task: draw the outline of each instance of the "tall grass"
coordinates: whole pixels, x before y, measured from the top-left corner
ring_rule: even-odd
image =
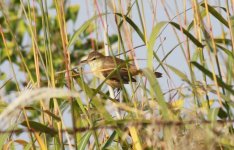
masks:
[[[150,1],[136,0],[132,1],[98,0],[82,2],[80,6],[72,2],[56,0],[52,1],[41,0],[37,1],[0,1],[0,54],[1,71],[0,78],[1,97],[0,132],[0,149],[147,149],[234,149],[233,125],[234,69],[233,5],[233,1],[185,1]],[[79,61],[92,50],[96,50],[128,60],[143,70],[144,75],[137,78],[138,82],[123,86],[117,102],[110,88],[102,81],[92,76],[90,71],[81,68]],[[163,73],[163,79],[155,79],[154,73],[155,69]],[[143,44],[144,46],[137,49],[133,48]],[[83,16],[88,16],[84,20],[80,21]]]

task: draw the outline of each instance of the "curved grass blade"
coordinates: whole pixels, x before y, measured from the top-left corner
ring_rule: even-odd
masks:
[[[78,29],[77,29],[69,41],[67,48],[68,47],[69,48],[75,41],[77,37],[87,29],[92,22],[93,21],[96,19],[101,16],[106,15],[105,13],[102,14],[93,16],[93,17],[88,20]]]
[[[195,24],[194,20],[192,21],[190,21],[192,22],[188,25],[187,30],[188,31],[194,27],[194,22]],[[203,19],[206,15],[206,11],[204,10],[203,9],[200,13],[201,18]]]
[[[45,113],[54,119],[58,121],[61,121],[60,117],[56,115],[48,110],[41,110],[35,107],[32,107],[28,106],[30,107],[25,107],[26,110],[35,110],[41,113]]]
[[[212,15],[216,18],[227,27],[229,28],[228,22],[224,19],[226,18],[223,18],[221,14],[214,9],[215,8],[207,4],[208,10]],[[205,8],[205,3],[202,3],[201,6]]]
[[[211,123],[212,127],[217,120],[218,113],[220,108],[213,108],[209,110],[208,113],[208,118],[211,122],[212,120],[212,125]]]
[[[68,44],[68,48],[73,44],[78,36],[85,31],[92,22],[93,21],[99,17],[104,15],[108,15],[105,13],[102,14],[93,16],[92,18],[88,20],[78,29],[77,29],[70,40]],[[143,34],[136,24],[128,17],[126,16],[121,15],[123,14],[117,13],[113,13],[119,16],[120,17],[124,17],[126,20],[138,34],[140,38],[141,38],[144,43],[145,43],[145,39]]]
[[[106,120],[112,120],[112,117],[105,108],[106,107],[102,104],[101,100],[95,95],[98,93],[98,90],[93,90],[82,80],[84,79],[78,78],[76,79],[77,83],[80,87],[91,100],[91,103],[96,107],[98,112],[102,115],[103,115]],[[87,118],[89,120],[90,124],[91,122],[88,118],[87,112],[86,112],[84,107],[81,101],[78,101],[79,106],[81,107],[83,112],[86,114]]]
[[[53,129],[46,126],[40,123],[34,121],[30,121],[28,122],[30,127],[36,131],[41,132],[48,134],[52,136],[55,136],[57,133],[57,131],[53,130]],[[25,120],[24,122],[23,122],[20,124],[27,127],[27,124]]]
[[[201,48],[202,48],[205,46],[200,42],[190,33],[185,29],[183,28],[178,24],[174,22],[168,22],[177,29],[181,31],[182,28],[182,31],[195,45]]]
[[[161,30],[163,26],[164,26],[168,23],[166,22],[159,22],[159,23],[155,25],[152,31],[148,41],[147,44],[148,53],[146,54],[148,54],[147,59],[148,57],[147,61],[148,67],[151,68],[153,67],[153,48],[155,44],[157,38],[160,33]]]
[[[159,84],[153,72],[153,71],[148,68],[144,69],[143,68],[143,72],[145,76],[146,76],[149,81],[151,87],[153,91],[154,96],[157,97],[157,100],[161,108],[160,107],[162,115],[164,119],[169,119],[170,115],[169,117],[169,110],[168,108],[162,92]]]
[[[218,48],[219,48],[224,52],[230,57],[234,60],[234,54],[230,51],[224,47],[220,45],[216,44]]]
[[[4,145],[9,138],[10,138],[12,134],[9,132],[5,132],[7,133],[1,133],[0,140],[0,149],[3,149]],[[10,126],[7,130],[11,131],[15,129],[13,128],[16,128],[16,125],[12,125],[14,126]]]
[[[191,62],[193,65],[201,71],[207,76],[211,79],[214,80],[212,72],[211,72],[205,68],[201,65],[196,62]],[[234,94],[234,89],[233,91],[232,86],[228,85],[224,82],[216,75],[217,81],[219,86],[220,86],[224,88],[233,94]]]
[[[110,146],[114,139],[116,135],[116,131],[113,131],[113,132],[109,138],[104,145],[103,144],[102,150],[105,150]]]
[[[136,128],[137,127],[134,127],[130,126],[129,128],[129,132],[132,138],[133,144],[134,149],[138,150],[142,150],[142,144],[140,140],[138,132]]]
[[[208,11],[218,20],[226,26],[228,27],[228,23],[225,19],[225,18],[222,17],[219,12],[216,11],[213,6],[208,5]],[[202,10],[200,13],[202,19],[203,18],[205,17],[207,13],[206,14],[206,10]],[[194,25],[194,21],[192,21],[189,25],[187,29],[188,30],[190,30]],[[227,12],[226,8],[218,6],[217,7],[226,12],[227,14]],[[205,7],[205,4],[203,3],[200,5],[203,7]],[[232,15],[230,14],[229,14],[230,16]]]
[[[124,19],[128,22],[137,33],[144,43],[145,43],[145,40],[144,35],[139,28],[133,21],[131,21],[133,20],[128,17],[124,15],[124,16],[123,15],[119,13],[114,13],[117,15],[121,17],[124,17]]]
[[[78,145],[78,149],[81,150],[85,150],[86,147],[88,142],[89,142],[90,137],[92,134],[92,132],[90,131],[86,133],[81,139]]]
[[[131,11],[133,7],[136,2],[134,1],[133,3],[128,9],[127,14],[126,12],[125,16],[128,16]],[[118,26],[120,28],[122,26],[123,22],[123,20],[121,20]]]
[[[214,38],[215,43],[225,44],[229,45],[233,44],[232,43],[231,39],[223,38]]]
[[[165,65],[178,76],[183,80],[190,84],[190,82],[187,76],[182,72],[176,68],[167,64]]]

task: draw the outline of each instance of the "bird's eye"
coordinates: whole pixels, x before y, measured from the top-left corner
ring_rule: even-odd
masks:
[[[95,56],[93,59],[92,57],[92,60],[96,60]]]

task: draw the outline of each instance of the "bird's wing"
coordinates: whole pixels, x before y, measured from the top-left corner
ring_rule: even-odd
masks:
[[[123,60],[118,58],[114,58],[111,56],[107,56],[104,61],[103,70],[106,70],[102,72],[104,73],[102,74],[106,77],[110,74],[111,74],[112,71],[118,67],[119,67],[118,73],[117,71],[111,75],[110,79],[115,80],[119,80],[119,77],[121,77],[121,78],[124,83],[128,83],[129,81],[127,66],[128,66],[129,71],[132,76],[133,74],[133,76],[137,74],[137,69],[134,65],[130,64],[127,64],[127,62]],[[136,82],[137,81],[133,78],[131,78],[132,82]],[[105,63],[105,62],[109,62],[107,63]],[[119,71],[119,76],[118,74]],[[115,62],[116,60],[116,64]],[[117,64],[119,65],[116,65]]]

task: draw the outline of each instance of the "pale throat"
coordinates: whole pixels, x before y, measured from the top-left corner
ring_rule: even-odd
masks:
[[[96,59],[98,60],[90,61],[89,63],[92,73],[97,77],[102,79],[103,81],[105,78],[102,73],[103,72],[101,72],[103,68],[102,69],[103,63],[103,61]]]

